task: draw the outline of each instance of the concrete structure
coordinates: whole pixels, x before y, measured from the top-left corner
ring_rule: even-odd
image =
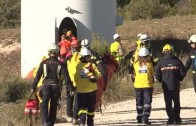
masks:
[[[113,42],[112,37],[115,32],[116,20],[116,0],[21,0],[21,51],[22,54],[21,59],[21,70],[23,79],[27,75],[29,71],[39,63],[43,55],[47,55],[47,48],[51,43],[58,42],[62,33],[62,29],[72,30],[75,36],[80,40],[86,38],[92,41],[92,35],[94,34],[98,35],[103,39],[109,42]]]

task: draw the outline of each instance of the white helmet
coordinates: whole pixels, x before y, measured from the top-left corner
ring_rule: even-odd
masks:
[[[82,49],[81,47],[80,54],[82,56],[86,56],[91,55],[91,52],[88,48],[84,47]]]
[[[57,44],[53,43],[49,46],[48,51],[48,52],[55,53],[59,52],[59,46]]]
[[[150,37],[146,34],[141,34],[140,38],[139,36],[140,41],[145,43],[145,42],[150,40]]]
[[[140,39],[140,38],[142,34],[143,33],[139,33],[137,36],[138,39]]]
[[[146,48],[140,48],[138,55],[141,57],[145,57],[145,56],[149,55],[149,50]]]
[[[113,39],[115,40],[121,36],[118,34],[114,34]]]
[[[194,34],[189,38],[188,43],[196,43],[196,34]]]
[[[88,39],[83,39],[81,42],[81,46],[84,47],[89,47],[90,45],[90,43]]]

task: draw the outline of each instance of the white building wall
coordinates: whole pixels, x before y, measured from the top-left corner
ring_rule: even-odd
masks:
[[[55,27],[58,28],[62,20],[66,17],[70,17],[74,19],[77,25],[77,29],[78,39],[86,38],[92,40],[92,33],[98,34],[109,42],[113,42],[112,37],[115,32],[116,14],[116,0],[21,0],[21,71],[21,75],[24,79],[30,70],[40,63],[42,56],[47,55],[47,47],[56,40],[57,37],[55,33]],[[70,7],[72,9],[69,11],[65,10],[66,7]]]

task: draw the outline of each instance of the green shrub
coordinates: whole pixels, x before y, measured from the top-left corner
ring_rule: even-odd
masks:
[[[0,94],[1,92],[0,98],[0,102],[16,102],[18,100],[25,98],[28,90],[29,90],[29,88],[27,84],[27,82],[22,79],[18,77],[17,79],[17,77],[15,78],[5,79],[3,83],[2,81],[0,85],[1,85]]]
[[[125,16],[126,14],[126,19],[136,20],[141,19],[145,19],[160,18],[164,17],[170,10],[170,6],[168,5],[160,4],[160,1],[158,0],[133,0],[124,8],[126,9]]]
[[[19,0],[0,0],[0,26],[3,28],[14,28],[18,25],[20,25],[20,11],[21,1]]]

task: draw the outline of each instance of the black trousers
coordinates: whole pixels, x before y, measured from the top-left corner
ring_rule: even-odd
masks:
[[[57,110],[57,103],[60,96],[60,87],[56,85],[44,84],[42,88],[42,101],[40,107],[41,107],[41,111],[40,112],[43,125],[49,125],[53,126],[55,122],[56,118]],[[49,106],[49,102],[50,100],[50,104]],[[49,107],[50,105],[50,109]]]
[[[87,117],[87,125],[90,126],[94,126],[94,114],[95,110],[96,98],[96,91],[92,91],[94,92],[84,93],[78,93],[78,104],[79,110],[80,124],[85,124],[86,120]]]
[[[180,90],[163,90],[165,103],[166,107],[166,112],[169,118],[169,122],[170,121],[180,120],[180,108],[181,110],[180,103]],[[174,105],[174,110],[172,106],[172,105],[172,101]]]
[[[75,118],[73,119],[78,119],[78,100],[76,91],[73,92],[73,94],[71,94],[72,92],[71,91],[67,91],[67,100],[66,105],[67,103],[67,110],[66,108],[67,112],[67,116],[70,117]]]
[[[136,105],[137,115],[138,113],[137,119],[140,119],[147,120],[150,115],[151,111],[152,96],[153,92],[153,88],[135,88],[136,101]]]
[[[193,82],[194,90],[196,93],[196,73],[193,73]]]

